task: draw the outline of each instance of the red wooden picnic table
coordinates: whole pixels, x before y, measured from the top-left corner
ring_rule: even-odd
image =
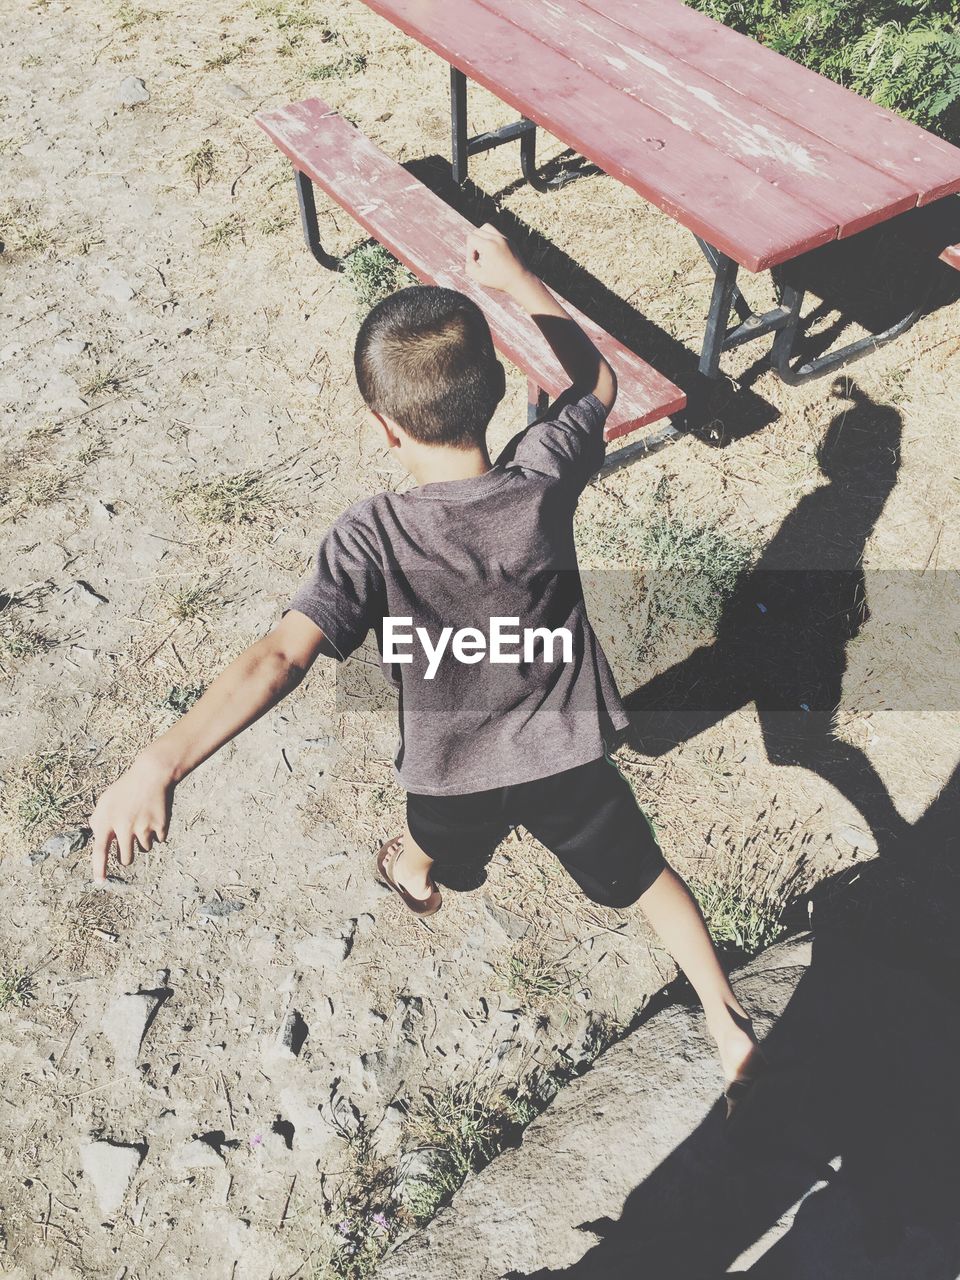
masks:
[[[782,278],[777,268],[816,248],[960,191],[960,149],[683,4],[680,0],[363,0],[369,7],[450,63],[454,177],[466,181],[468,156],[519,138],[524,175],[537,186],[545,185],[536,172],[535,131],[539,125],[604,171],[619,179],[695,234],[716,276],[700,361],[701,372],[716,377],[721,351],[775,331],[772,361],[781,378],[794,383],[828,372],[900,335],[923,311],[928,293],[894,326],[798,366],[793,356],[804,292]],[[519,121],[471,139],[467,131],[466,95],[468,77],[522,113]],[[754,314],[736,284],[740,266],[752,272],[773,270],[781,302],[763,315]],[[728,328],[732,307],[739,322]]]

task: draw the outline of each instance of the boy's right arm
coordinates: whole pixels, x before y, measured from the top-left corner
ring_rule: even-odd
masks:
[[[466,270],[480,285],[505,292],[532,317],[575,388],[582,393],[592,393],[607,410],[611,409],[617,397],[617,382],[614,372],[587,335],[538,277],[526,268],[506,237],[488,223],[470,233],[468,240]]]
[[[92,869],[95,880],[104,881],[111,846],[116,842],[121,865],[131,864],[136,846],[148,851],[155,840],[166,840],[175,786],[190,772],[295,689],[320,652],[326,652],[323,630],[303,614],[291,609],[268,634],[244,651],[221,673],[192,708],[174,726],[139,753],[132,766],[101,795],[89,820],[93,833]]]

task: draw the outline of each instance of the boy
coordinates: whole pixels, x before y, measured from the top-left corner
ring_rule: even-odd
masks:
[[[492,465],[485,442],[486,428],[504,393],[504,378],[483,313],[464,294],[421,286],[400,291],[373,308],[356,338],[355,365],[360,391],[388,447],[418,485],[402,494],[387,492],[358,503],[337,520],[320,546],[314,569],[271,632],[237,657],[182,719],[147,748],[101,797],[92,816],[94,877],[102,881],[113,842],[122,865],[167,836],[174,792],[181,779],[295,688],[320,653],[343,660],[375,629],[386,674],[400,689],[400,745],[395,768],[408,794],[406,829],[376,855],[379,876],[419,916],[435,912],[443,901],[430,872],[435,862],[482,860],[513,825],[523,825],[556,855],[589,897],[608,906],[639,905],[701,998],[726,1078],[728,1106],[747,1085],[760,1057],[749,1019],[725,978],[695,900],[664,858],[626,782],[606,754],[606,742],[629,723],[605,657],[587,619],[574,548],[573,518],[580,492],[603,461],[603,425],[617,394],[615,375],[591,342],[496,230],[487,225],[470,235],[466,270],[484,288],[506,292],[537,324],[572,384],[547,418],[519,433]]]

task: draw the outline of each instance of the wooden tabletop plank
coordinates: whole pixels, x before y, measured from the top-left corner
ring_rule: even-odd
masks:
[[[678,0],[577,0],[578,4],[597,12],[741,93],[797,122],[819,137],[914,188],[921,206],[960,189],[960,149],[903,118],[693,9]]]
[[[855,233],[917,205],[917,188],[865,163],[721,83],[594,10],[571,0],[478,0],[483,6],[543,41],[588,72],[598,75],[610,86],[609,108],[612,113],[625,95],[638,100],[731,158],[739,168],[730,169],[733,182],[756,174],[820,213],[825,222],[837,221],[840,235]],[[628,114],[614,128],[630,128]]]
[[[529,316],[505,294],[483,289],[465,270],[465,244],[470,225],[465,218],[388,156],[354,126],[319,99],[310,99],[257,115],[257,122],[286,156],[354,217],[358,223],[424,282],[461,291],[474,300],[486,314],[498,349],[522,369],[535,368],[539,385],[553,398],[569,387],[569,378]],[[682,410],[687,396],[654,368],[563,299],[559,299],[616,370],[621,390],[604,432],[609,440]]]
[[[369,7],[531,119],[751,271],[763,270],[837,238],[839,225],[753,173],[745,183],[728,157],[640,102],[617,94],[613,117],[609,85],[474,0],[365,0]]]

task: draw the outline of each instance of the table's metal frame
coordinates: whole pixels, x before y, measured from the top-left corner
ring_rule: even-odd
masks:
[[[700,237],[695,236],[715,276],[698,369],[704,376],[713,379],[719,377],[721,353],[773,332],[775,336],[770,355],[772,367],[782,380],[794,386],[835,371],[898,338],[924,313],[937,275],[936,265],[921,286],[919,301],[899,320],[885,330],[843,345],[806,362],[798,362],[795,349],[801,330],[801,312],[806,291],[785,281],[782,267],[771,270],[778,296],[778,305],[760,315],[754,312],[737,285],[739,263]],[[545,191],[554,185],[543,179],[536,167],[536,123],[525,118],[499,129],[470,137],[467,120],[467,76],[454,66],[450,67],[452,176],[459,186],[466,182],[470,156],[520,139],[521,174],[536,190]],[[735,309],[738,322],[730,326],[731,311]]]

